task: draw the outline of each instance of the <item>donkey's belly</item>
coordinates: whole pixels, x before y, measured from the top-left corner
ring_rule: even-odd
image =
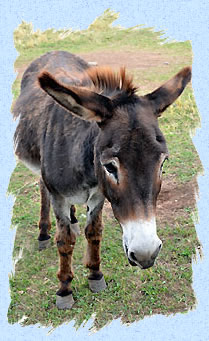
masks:
[[[30,170],[37,175],[39,175],[40,177],[41,173],[41,167],[40,163],[36,163],[29,160],[24,159],[20,159],[19,157],[19,160]]]
[[[78,204],[87,204],[95,206],[94,205],[94,200],[96,205],[98,201],[102,201],[103,196],[99,189],[97,185],[89,188],[87,184],[83,184],[83,189],[81,184],[78,185],[80,185],[78,191],[71,191],[70,187],[68,192],[62,193],[62,191],[58,191],[59,195],[63,198],[64,202],[64,206],[66,206],[67,210],[68,210],[71,205]],[[41,164],[37,162],[32,161],[28,159],[23,158],[19,158],[20,161],[30,170],[35,174],[41,176]]]

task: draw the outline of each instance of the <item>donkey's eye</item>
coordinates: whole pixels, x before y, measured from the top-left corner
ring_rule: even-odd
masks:
[[[109,162],[111,163],[104,164],[105,169],[109,172],[107,173],[109,173],[113,175],[117,178],[117,169],[115,165],[112,164],[114,163]]]
[[[103,163],[101,159],[101,163],[104,169],[106,174],[110,180],[118,184],[119,184],[119,169],[120,165],[119,160],[117,157],[113,157],[113,158],[107,160],[107,158]]]

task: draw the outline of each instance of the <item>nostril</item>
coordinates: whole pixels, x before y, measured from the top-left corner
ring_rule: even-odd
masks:
[[[159,252],[162,246],[162,242],[159,246]]]
[[[136,257],[135,256],[134,252],[130,252],[130,257],[131,255],[132,260],[137,261]]]

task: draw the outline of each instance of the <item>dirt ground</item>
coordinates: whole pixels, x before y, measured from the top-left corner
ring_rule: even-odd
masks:
[[[178,64],[178,57],[174,56],[166,56],[158,52],[144,51],[101,51],[89,53],[80,53],[79,56],[88,62],[94,62],[98,65],[107,65],[117,70],[121,66],[125,66],[130,70],[136,69],[141,70],[145,70],[158,67],[164,68],[168,68],[170,64]],[[182,217],[187,214],[184,209],[186,207],[193,209],[196,204],[195,195],[198,191],[197,182],[195,178],[188,183],[181,185],[175,180],[175,176],[170,175],[165,177],[163,182],[162,187],[157,204],[157,214],[159,223],[168,223],[172,224],[174,221],[176,216],[180,216]],[[106,200],[104,210],[108,216],[113,216],[112,210],[110,205]],[[23,66],[18,69],[18,78],[22,77],[23,72],[27,66]],[[149,85],[154,87],[156,84],[154,83]]]
[[[173,225],[176,217],[187,217],[187,213],[184,208],[189,208],[193,209],[196,205],[195,194],[198,193],[198,186],[196,180],[191,181],[182,185],[181,185],[176,182],[174,177],[170,175],[163,179],[161,191],[158,198],[157,203],[157,218],[158,224],[162,225],[166,224]],[[107,217],[113,218],[113,215],[110,203],[105,201],[104,211]]]
[[[158,52],[154,52],[148,51],[150,52],[140,51],[101,51],[90,53],[81,53],[79,54],[82,58],[88,62],[96,62],[100,65],[108,65],[113,68],[117,68],[121,66],[125,66],[129,69],[147,69],[151,67],[157,67],[165,65],[169,65],[171,63],[175,63],[177,57],[170,56],[166,56]]]

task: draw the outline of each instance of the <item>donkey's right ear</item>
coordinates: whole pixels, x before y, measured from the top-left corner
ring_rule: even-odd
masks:
[[[113,108],[112,101],[108,98],[102,95],[96,93],[85,88],[73,86],[67,86],[61,83],[54,78],[50,73],[44,71],[39,75],[38,80],[41,88],[57,102],[66,109],[76,116],[82,119],[86,120],[99,122],[103,122],[107,119],[112,117],[113,112]]]
[[[151,93],[145,96],[144,97],[148,99],[152,104],[154,112],[156,116],[160,116],[162,112],[178,98],[181,94],[188,83],[191,79],[191,67],[186,67],[182,69],[182,70],[160,87]]]

